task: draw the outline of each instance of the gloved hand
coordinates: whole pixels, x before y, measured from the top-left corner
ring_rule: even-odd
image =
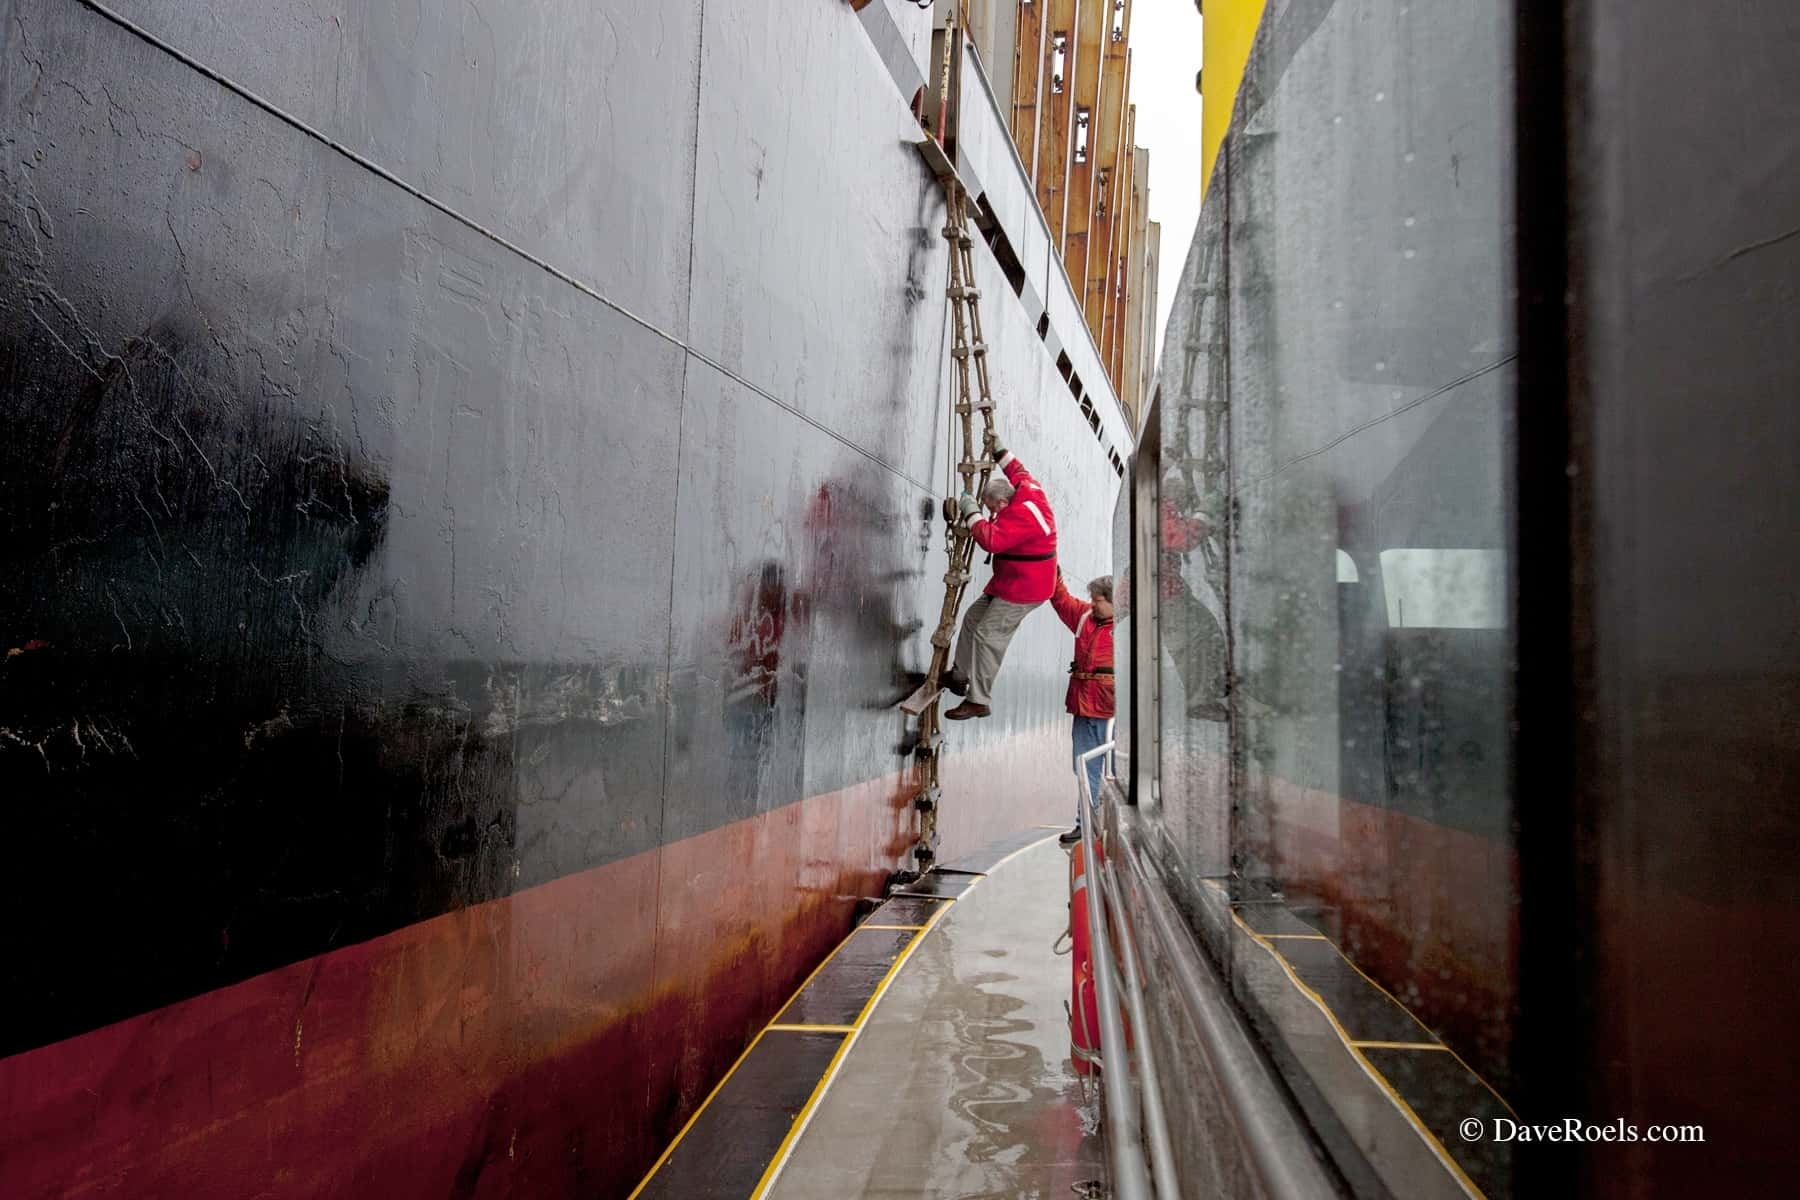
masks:
[[[961,518],[966,522],[973,518],[979,510],[979,505],[973,496],[965,490],[959,497],[958,506]]]
[[[991,460],[997,462],[1005,456],[1007,452],[1004,446],[996,439],[990,443],[989,455]]]

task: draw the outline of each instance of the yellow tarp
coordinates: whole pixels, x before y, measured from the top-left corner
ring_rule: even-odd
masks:
[[[1240,87],[1251,46],[1265,7],[1265,0],[1207,0],[1203,13],[1204,31],[1202,88],[1203,180],[1209,188],[1214,165],[1229,124],[1236,95]]]

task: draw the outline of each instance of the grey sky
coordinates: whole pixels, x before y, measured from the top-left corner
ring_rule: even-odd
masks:
[[[1201,18],[1193,0],[1134,0],[1131,16],[1132,79],[1130,96],[1137,107],[1136,140],[1151,151],[1149,217],[1161,224],[1161,257],[1156,326],[1160,363],[1160,343],[1197,220],[1200,202],[1201,106],[1194,79],[1201,66]]]

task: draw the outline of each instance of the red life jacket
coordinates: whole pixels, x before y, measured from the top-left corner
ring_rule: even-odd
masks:
[[[992,554],[994,572],[985,594],[1014,603],[1034,604],[1049,600],[1056,586],[1056,520],[1044,491],[1010,452],[1001,457],[1000,466],[1016,489],[1012,500],[991,520],[976,518],[970,523],[970,532],[978,546]]]
[[[1091,603],[1079,599],[1070,593],[1059,576],[1051,600],[1057,614],[1075,635],[1075,655],[1070,667],[1071,677],[1066,696],[1066,708],[1072,715],[1109,719],[1115,715],[1114,650],[1114,627],[1112,621],[1097,621],[1093,616]]]
[[[1182,578],[1182,557],[1184,553],[1199,548],[1210,533],[1210,526],[1201,518],[1184,516],[1172,501],[1165,499],[1161,502],[1161,596],[1165,599],[1174,599],[1189,587]]]

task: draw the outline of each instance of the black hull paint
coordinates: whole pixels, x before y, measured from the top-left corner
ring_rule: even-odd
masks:
[[[889,797],[906,780],[905,723],[890,707],[925,660],[942,550],[932,521],[948,392],[939,187],[902,138],[913,118],[852,13],[823,7],[774,21],[726,6],[549,5],[503,24],[466,5],[399,11],[372,0],[323,21],[299,4],[220,21],[147,3],[116,6],[142,33],[77,0],[0,3],[0,418],[0,512],[9,531],[0,564],[0,777],[21,855],[0,893],[22,922],[4,972],[10,1012],[0,1054],[18,1054],[290,965],[860,787],[874,799],[820,869],[832,880],[908,862]],[[1110,400],[1097,440],[1025,306],[980,251],[1002,430],[1057,496],[1066,558],[1098,570],[1116,478],[1107,448],[1129,440]],[[973,755],[1055,737],[1065,646],[1047,619],[1014,644],[999,719],[957,734],[955,752]],[[783,142],[739,123],[797,82],[814,91]],[[746,880],[800,912],[808,883],[756,874]],[[963,780],[971,794],[1004,786],[998,765]],[[645,1103],[663,1115],[682,1106],[654,1082]],[[679,937],[705,946],[712,909]],[[692,1037],[717,1038],[703,1014],[688,1014]]]

